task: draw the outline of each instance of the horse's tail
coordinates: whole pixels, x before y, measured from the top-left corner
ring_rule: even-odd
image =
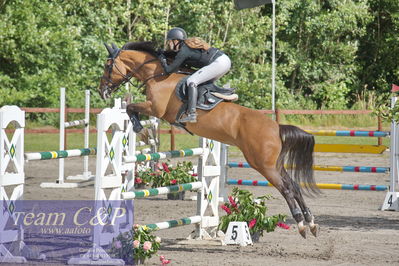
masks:
[[[309,194],[316,194],[320,192],[315,183],[313,172],[313,153],[315,141],[314,136],[295,126],[289,125],[279,125],[280,131],[280,137],[282,141],[282,149],[277,162],[277,167],[280,173],[283,177],[290,173],[291,176],[300,187],[304,187]]]

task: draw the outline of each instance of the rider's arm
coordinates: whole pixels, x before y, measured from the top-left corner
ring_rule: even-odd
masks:
[[[179,69],[179,68],[184,62],[184,61],[190,57],[190,52],[188,47],[187,46],[183,46],[179,52],[177,54],[174,61],[169,65],[167,64],[166,59],[166,58],[161,59],[161,63],[166,73],[169,73],[167,74],[174,72]]]

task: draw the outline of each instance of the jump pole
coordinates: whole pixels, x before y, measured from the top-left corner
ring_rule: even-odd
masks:
[[[390,167],[381,167],[359,166],[342,166],[320,165],[313,165],[313,170],[320,171],[327,171],[348,172],[352,172],[373,173],[386,173],[390,171]],[[251,168],[251,166],[246,162],[228,162],[227,165],[230,168]]]
[[[316,186],[320,189],[346,190],[354,190],[375,191],[386,191],[388,190],[388,186],[382,185],[372,185],[350,184],[335,184],[321,183],[317,183]],[[255,186],[273,186],[271,183],[265,180],[259,181],[255,180],[237,179],[239,180],[232,179],[228,179],[226,184],[233,185]],[[303,187],[304,187],[304,184],[299,184]]]
[[[89,134],[90,112],[90,90],[85,90],[85,118],[82,120],[68,121],[67,123],[65,120],[66,97],[65,88],[61,87],[60,90],[60,124],[59,147],[60,151],[64,151],[65,147],[65,140],[66,128],[77,126],[84,125],[84,149],[89,149]],[[65,183],[65,164],[64,159],[62,156],[59,160],[59,173],[58,178],[55,183],[49,182],[44,182],[39,185],[43,188],[74,188],[79,187],[79,183]],[[88,169],[88,157],[84,155],[83,161],[84,167],[82,175],[72,176],[66,178],[72,180],[82,180],[84,181],[92,179],[94,177]]]

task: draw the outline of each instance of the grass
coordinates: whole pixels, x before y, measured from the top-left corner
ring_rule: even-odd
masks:
[[[50,151],[54,151],[59,150],[59,138],[58,134],[25,134],[25,152]],[[358,144],[377,145],[377,138],[367,137],[355,137],[315,136],[316,143],[325,144]],[[199,140],[198,136],[192,136],[188,134],[176,134],[175,141],[176,149],[184,149],[198,147]],[[84,147],[84,143],[83,134],[73,133],[67,135],[67,149],[76,149]],[[170,150],[170,134],[161,134],[161,144],[160,151],[166,151]],[[90,147],[96,147],[97,134],[90,134]],[[383,145],[389,146],[389,138],[383,138]],[[237,147],[232,147],[230,151],[238,151]]]
[[[59,134],[25,134],[25,151],[28,152],[51,151],[55,151],[59,150]],[[192,136],[188,134],[177,134],[176,137],[176,149],[184,149],[189,148],[198,147],[199,141],[198,136]],[[75,133],[67,134],[66,149],[78,149],[84,147],[84,139],[83,134]],[[170,135],[166,134],[161,134],[161,144],[160,151],[166,151],[170,150]],[[89,147],[96,147],[97,134],[94,133],[89,135]]]
[[[282,115],[280,118],[280,124],[292,124],[298,126],[302,128],[311,129],[316,129],[318,128],[339,130],[346,129],[366,129],[375,130],[378,128],[378,124],[377,117],[372,114],[361,114],[357,115]],[[382,125],[385,131],[390,130],[390,123],[384,121]]]

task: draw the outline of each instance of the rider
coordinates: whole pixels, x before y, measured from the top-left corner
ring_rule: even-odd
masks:
[[[231,64],[230,58],[217,48],[210,47],[206,42],[196,37],[188,38],[186,33],[183,28],[175,27],[170,30],[167,34],[167,43],[170,50],[177,52],[175,59],[170,65],[168,65],[164,56],[161,56],[161,62],[164,69],[168,74],[177,70],[181,66],[200,68],[187,79],[188,91],[188,112],[185,117],[181,118],[176,122],[185,123],[183,122],[195,123],[197,120],[196,106],[198,94],[197,90],[197,86],[204,82],[217,80],[229,71]]]

